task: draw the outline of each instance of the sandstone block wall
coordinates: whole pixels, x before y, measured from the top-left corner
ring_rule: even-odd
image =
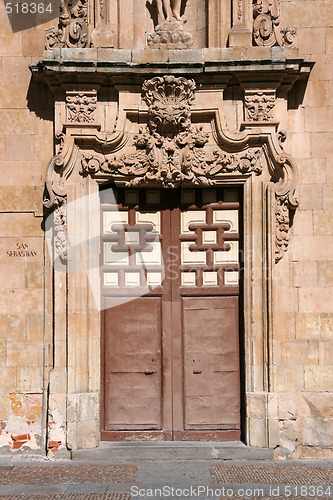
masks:
[[[290,249],[286,260],[280,262],[282,277],[277,284],[274,329],[274,361],[273,386],[276,394],[269,403],[272,439],[280,443],[279,454],[295,458],[308,457],[332,457],[333,439],[333,260],[332,176],[333,144],[332,116],[333,96],[332,22],[333,6],[330,1],[289,1],[281,0],[282,24],[296,26],[298,37],[297,45],[301,55],[316,62],[307,83],[298,84],[289,96],[289,101],[286,148],[295,158],[299,169],[298,208],[295,215],[290,237]]]
[[[43,296],[44,240],[42,204],[46,166],[53,153],[53,112],[52,97],[47,88],[31,80],[29,64],[43,55],[45,26],[13,32],[3,1],[0,6],[0,230],[0,373],[0,450],[30,448],[38,450],[41,442],[43,389],[43,337],[44,313]],[[48,259],[46,263],[45,352],[46,381],[52,361],[51,338],[51,291],[50,270]]]

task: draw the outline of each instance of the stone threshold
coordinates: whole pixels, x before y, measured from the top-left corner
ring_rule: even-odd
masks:
[[[71,457],[73,461],[92,461],[125,460],[228,460],[273,460],[274,456],[274,449],[250,447],[241,442],[201,442],[181,441],[177,442],[157,441],[150,441],[148,442],[101,442],[99,447],[93,449],[77,450],[71,451]]]

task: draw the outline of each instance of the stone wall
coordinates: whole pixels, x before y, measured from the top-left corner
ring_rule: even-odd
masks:
[[[38,451],[41,441],[43,390],[43,326],[44,322],[43,289],[44,239],[42,205],[46,166],[53,153],[53,104],[52,95],[46,87],[33,81],[28,64],[42,56],[44,47],[45,25],[22,31],[22,26],[13,25],[17,31],[13,33],[3,1],[0,6],[0,166],[1,170],[0,189],[0,302],[1,306],[0,333],[0,450],[30,448]],[[47,381],[48,367],[52,364],[51,337],[51,292],[50,269],[46,261],[45,366]]]
[[[333,31],[332,24],[333,2],[304,0],[281,1],[282,24],[297,26],[299,54],[316,62],[307,84],[298,84],[289,96],[286,149],[293,155],[299,167],[299,207],[296,211],[290,239],[290,248],[287,259],[277,264],[281,269],[281,276],[276,288],[273,349],[274,367],[272,385],[276,394],[269,403],[272,426],[272,441],[276,444],[280,443],[279,453],[295,458],[308,457],[333,457],[333,315],[333,178],[332,174],[333,142]],[[279,423],[278,428],[275,423],[277,418]]]

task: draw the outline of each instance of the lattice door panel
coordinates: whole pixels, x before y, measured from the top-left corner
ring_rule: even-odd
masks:
[[[130,189],[117,191],[117,200],[102,199],[102,227],[101,274],[103,299],[106,309],[104,314],[103,363],[104,394],[102,439],[122,439],[227,440],[240,438],[240,388],[238,310],[240,255],[240,226],[238,190],[231,188],[214,188],[203,189],[163,190]]]

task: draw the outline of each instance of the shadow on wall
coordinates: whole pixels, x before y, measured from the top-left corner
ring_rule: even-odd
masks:
[[[308,81],[308,77],[306,80],[302,80],[295,82],[295,83],[290,91],[289,91],[288,96],[287,107],[288,105],[288,110],[297,109],[303,104],[304,97]]]
[[[36,116],[42,120],[54,121],[54,98],[52,93],[48,87],[40,82],[38,82],[32,77],[31,77],[27,94],[27,103],[28,109],[36,114]]]

